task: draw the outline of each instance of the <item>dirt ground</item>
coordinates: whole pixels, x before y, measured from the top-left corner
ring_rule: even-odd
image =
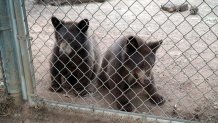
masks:
[[[94,36],[99,43],[102,55],[107,48],[115,41],[122,36],[131,34],[140,36],[148,41],[154,41],[162,39],[164,41],[157,53],[157,60],[154,69],[155,78],[158,92],[165,96],[166,102],[163,106],[152,106],[146,99],[146,94],[138,88],[137,95],[131,102],[136,106],[134,112],[170,118],[174,118],[214,123],[218,121],[218,43],[217,39],[218,35],[218,15],[217,0],[203,1],[188,0],[189,5],[198,5],[199,11],[197,15],[189,15],[189,11],[171,14],[160,10],[160,6],[168,1],[166,0],[121,0],[110,0],[103,3],[93,3],[69,6],[54,6],[38,4],[34,4],[33,0],[26,0],[26,9],[30,34],[32,38],[31,44],[32,44],[33,63],[35,72],[36,94],[40,97],[45,99],[76,104],[93,105],[104,108],[112,109],[116,109],[113,100],[106,93],[99,90],[102,94],[91,94],[83,98],[75,96],[72,92],[67,90],[63,93],[55,93],[48,91],[50,82],[49,73],[49,60],[54,42],[54,31],[50,21],[51,16],[56,16],[67,21],[72,20],[80,21],[83,18],[88,18],[90,21],[90,29],[89,35]],[[172,0],[175,4],[182,4],[184,0],[180,1]]]
[[[70,110],[59,108],[49,107],[44,104],[42,104],[34,106],[30,106],[26,104],[18,105],[14,105],[12,97],[4,95],[3,93],[0,93],[1,98],[0,99],[0,122],[3,123],[133,123],[131,122],[138,123],[142,123],[141,119],[134,119],[130,117],[125,117],[127,118],[116,116],[99,114],[95,114],[91,112],[84,112],[76,110]],[[143,123],[160,123],[157,121],[145,121]]]

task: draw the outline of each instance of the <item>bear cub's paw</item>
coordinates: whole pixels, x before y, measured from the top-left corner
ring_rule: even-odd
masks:
[[[164,97],[157,93],[155,94],[153,94],[150,99],[150,102],[153,104],[158,105],[162,105],[166,102],[165,101]]]

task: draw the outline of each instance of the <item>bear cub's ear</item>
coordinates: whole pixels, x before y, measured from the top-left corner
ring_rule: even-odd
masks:
[[[89,26],[89,20],[87,19],[83,19],[85,20],[82,20],[79,22],[77,28],[78,26],[78,29],[84,33],[88,30]]]
[[[64,22],[59,20],[59,19],[54,16],[52,16],[51,19],[51,21],[56,30],[58,30],[62,27],[63,27]]]
[[[126,43],[127,47],[127,50],[126,48],[127,52],[135,52],[139,46],[138,43],[137,39],[133,36],[129,36],[127,40],[127,45]]]
[[[152,42],[151,41],[148,45],[150,49],[151,49],[153,53],[157,53],[156,52],[159,48],[163,42],[161,39],[160,41]]]

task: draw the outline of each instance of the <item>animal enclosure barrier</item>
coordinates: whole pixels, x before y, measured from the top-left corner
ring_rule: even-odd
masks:
[[[0,97],[1,97],[6,93],[5,90],[5,82],[3,69],[2,65],[2,61],[1,60],[2,60],[1,55],[1,50],[0,52]]]
[[[27,18],[28,32],[26,40],[30,40],[30,44],[21,43],[27,47],[21,49],[21,51],[26,50],[29,62],[25,56],[20,60],[26,62],[30,69],[27,67],[23,69],[25,75],[26,84],[27,100],[46,102],[50,104],[83,108],[123,113],[135,115],[158,117],[160,118],[207,122],[218,122],[218,22],[218,1],[214,0],[184,0],[180,1],[172,0],[124,0],[86,1],[80,0],[80,4],[70,0],[26,0],[20,5],[25,5],[26,8],[23,16]],[[26,78],[29,74],[32,78]],[[30,68],[33,64],[33,70]]]

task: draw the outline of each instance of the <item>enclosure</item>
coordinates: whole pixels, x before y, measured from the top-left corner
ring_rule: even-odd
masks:
[[[8,6],[9,16],[4,11],[1,15],[0,22],[1,52],[5,78],[6,92],[14,94],[20,93],[23,100],[27,101],[33,105],[37,102],[42,102],[53,106],[77,109],[82,110],[89,110],[96,112],[145,117],[150,117],[158,119],[166,119],[169,121],[177,121],[186,122],[191,121],[216,123],[218,120],[218,26],[218,0],[183,0],[179,1],[175,0],[115,0],[95,1],[59,0],[10,0],[2,3]],[[50,67],[53,48],[56,42],[55,35],[55,29],[50,18],[54,16],[61,20],[66,21],[79,22],[83,19],[89,19],[88,38],[93,37],[98,43],[92,47],[100,47],[99,55],[101,59],[98,64],[101,65],[102,59],[109,47],[117,42],[123,37],[130,35],[140,37],[146,42],[155,42],[160,40],[164,41],[156,53],[156,59],[154,67],[152,68],[157,92],[163,96],[165,100],[164,105],[154,105],[150,103],[148,94],[141,87],[129,88],[130,103],[133,107],[133,112],[120,111],[117,107],[117,102],[112,98],[110,90],[104,88],[98,87],[94,79],[89,85],[94,87],[96,91],[89,91],[86,96],[74,95],[75,90],[69,87],[69,84],[65,83],[62,93],[49,90],[51,86],[51,78]],[[181,5],[188,4],[188,8],[185,12],[176,10],[172,13],[161,9],[161,6],[170,4],[170,2],[174,5]],[[197,7],[198,11],[195,15],[190,14],[191,5]],[[11,32],[2,27],[7,27],[7,23],[11,26]],[[6,8],[1,10],[7,11]],[[8,17],[10,21],[7,21]],[[6,41],[14,40],[10,42]]]

